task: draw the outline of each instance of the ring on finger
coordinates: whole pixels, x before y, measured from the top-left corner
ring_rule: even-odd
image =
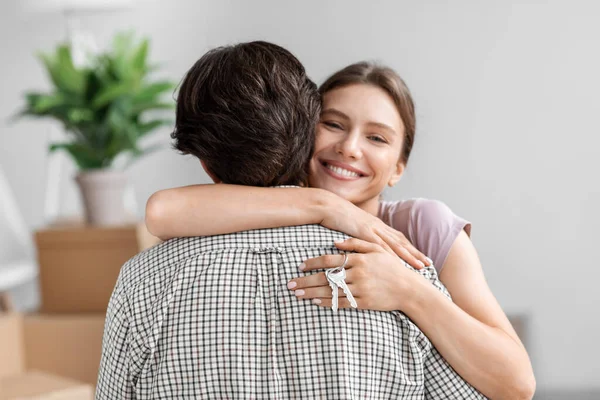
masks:
[[[344,262],[343,260],[342,266],[341,264],[338,268],[342,269],[343,268],[347,265],[348,259],[348,255],[347,253],[343,253],[344,257]]]

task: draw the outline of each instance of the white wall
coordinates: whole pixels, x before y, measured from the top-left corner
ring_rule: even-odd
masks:
[[[598,262],[594,258],[598,240],[600,193],[599,121],[600,101],[599,5],[594,2],[573,1],[521,2],[514,0],[492,2],[468,1],[338,1],[188,1],[148,1],[135,12],[86,18],[86,25],[104,41],[117,29],[132,28],[153,38],[153,56],[164,64],[163,74],[178,79],[204,51],[213,46],[261,38],[287,47],[302,60],[313,77],[319,82],[336,69],[360,59],[378,59],[397,69],[407,81],[417,101],[419,122],[417,141],[408,172],[401,185],[387,196],[391,198],[420,196],[442,199],[458,213],[474,222],[473,237],[491,287],[506,311],[530,315],[530,348],[539,388],[600,388],[600,368],[597,363],[600,328],[597,306],[600,302]],[[32,53],[37,49],[50,49],[63,34],[62,20],[59,15],[22,13],[16,0],[0,2],[1,80],[0,119],[12,114],[21,103],[24,89],[46,87],[45,78]],[[17,196],[28,224],[33,228],[41,226],[46,162],[46,137],[50,124],[43,122],[26,122],[10,125],[0,124],[0,162]],[[158,188],[208,181],[196,162],[167,150],[139,162],[129,172],[141,205]],[[80,206],[69,177],[63,183],[63,213],[77,211]],[[157,139],[168,143],[168,130],[162,130]]]

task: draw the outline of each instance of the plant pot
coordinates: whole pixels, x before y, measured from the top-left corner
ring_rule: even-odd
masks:
[[[80,188],[84,205],[86,220],[89,224],[100,226],[121,225],[127,223],[127,215],[124,202],[124,195],[127,179],[125,173],[119,171],[107,170],[94,170],[90,171],[80,172],[75,178]]]

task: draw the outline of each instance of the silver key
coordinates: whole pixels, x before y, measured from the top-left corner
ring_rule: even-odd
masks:
[[[342,289],[347,298],[350,303],[351,307],[357,308],[357,304],[356,301],[348,287],[345,281],[346,275],[346,270],[343,268],[336,268],[327,271],[326,273],[329,281],[332,282],[338,287]],[[337,293],[333,294],[336,298],[335,305],[336,303],[336,311],[337,309]]]
[[[332,310],[337,313],[338,307],[338,288],[337,284],[330,279],[328,276],[328,281],[330,286],[332,290]]]

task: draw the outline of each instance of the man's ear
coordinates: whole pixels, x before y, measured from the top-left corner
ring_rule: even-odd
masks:
[[[204,170],[209,176],[213,181],[215,183],[221,183],[221,180],[207,167],[206,163],[202,160],[200,160],[201,162],[202,167]]]
[[[390,178],[388,182],[388,186],[393,187],[401,178],[405,170],[405,165],[403,161],[399,160],[396,165],[396,169]]]

